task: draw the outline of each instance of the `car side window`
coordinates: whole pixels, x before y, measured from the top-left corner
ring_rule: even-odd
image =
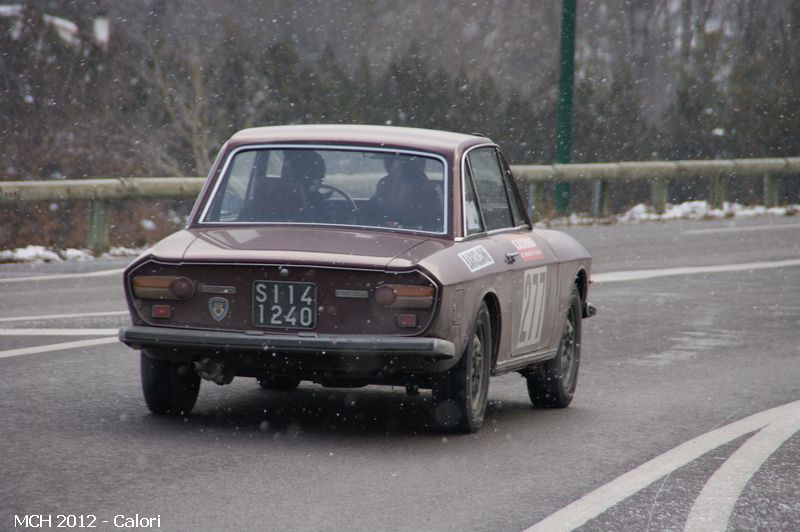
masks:
[[[523,215],[523,206],[518,190],[514,185],[511,170],[501,152],[498,149],[498,154],[504,178],[504,182],[515,226],[520,226],[527,225],[527,221]]]
[[[477,200],[476,201],[473,181],[469,166],[467,164],[464,182],[464,215],[466,235],[474,234],[483,232],[483,224],[480,215],[480,211]]]
[[[468,160],[471,168],[477,195],[484,221],[487,231],[512,227],[515,225],[510,206],[503,172],[494,147],[478,148],[468,154]]]

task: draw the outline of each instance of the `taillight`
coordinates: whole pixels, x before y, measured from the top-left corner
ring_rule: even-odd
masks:
[[[195,289],[194,282],[185,277],[167,276],[137,276],[132,279],[132,287],[134,295],[139,298],[146,299],[173,300],[188,300],[194,295]]]
[[[376,301],[380,304],[384,306],[389,306],[393,304],[397,299],[397,295],[394,289],[391,285],[381,285],[375,289],[374,297]]]
[[[374,296],[376,302],[386,307],[395,308],[406,308],[425,309],[430,308],[433,304],[435,291],[433,287],[409,285],[385,284],[379,286],[375,289]]]

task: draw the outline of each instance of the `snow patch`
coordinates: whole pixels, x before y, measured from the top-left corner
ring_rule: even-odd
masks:
[[[60,39],[69,45],[77,47],[81,45],[81,40],[79,28],[77,24],[65,18],[47,14],[43,14],[42,19],[45,24],[55,29]],[[12,40],[19,40],[23,27],[22,17],[24,9],[23,4],[2,4],[0,8],[0,18],[11,18],[16,19],[10,30]],[[92,35],[95,43],[104,49],[108,47],[110,40],[110,22],[108,17],[98,17],[92,21]]]
[[[150,231],[155,230],[157,226],[156,225],[152,220],[148,219],[144,219],[140,221],[140,226],[144,229],[148,231]]]
[[[667,204],[664,213],[658,214],[651,207],[639,204],[623,214],[617,217],[617,221],[624,223],[628,222],[657,221],[680,219],[700,220],[705,219],[738,218],[749,218],[767,215],[784,216],[796,213],[800,207],[796,205],[784,207],[745,206],[738,203],[724,202],[721,208],[712,208],[707,201],[690,201],[675,205]]]
[[[0,17],[16,17],[21,15],[23,8],[22,4],[10,4],[8,5],[0,5]]]
[[[94,256],[89,250],[69,248],[59,252],[59,254],[63,260],[74,261],[83,261],[94,260]]]
[[[121,257],[135,257],[141,254],[149,248],[139,248],[117,247],[111,247],[107,252],[103,253],[102,257],[106,258]]]
[[[100,17],[93,20],[93,33],[95,42],[100,46],[107,47],[110,39],[110,25],[108,17]]]
[[[52,262],[75,261],[90,261],[96,259],[95,255],[88,249],[82,249],[68,248],[59,250],[49,249],[44,246],[34,245],[30,245],[26,247],[9,250],[0,250],[0,263],[33,263]],[[112,247],[100,256],[103,258],[137,257],[149,248],[145,248]]]
[[[0,262],[61,262],[62,260],[59,254],[42,246],[30,245],[24,248],[18,248],[14,250],[6,250],[0,251]]]
[[[768,208],[763,206],[745,206],[738,203],[724,202],[721,208],[714,208],[705,200],[690,201],[679,204],[667,204],[663,213],[656,213],[653,207],[640,203],[622,214],[605,219],[598,219],[586,214],[572,214],[566,217],[543,221],[548,226],[591,225],[597,223],[638,223],[650,221],[689,220],[705,220],[731,218],[751,218],[759,216],[789,216],[800,214],[800,205],[794,205]]]
[[[67,43],[73,45],[80,45],[79,31],[78,26],[73,22],[63,18],[45,14],[43,16],[44,22],[55,28],[60,38]]]

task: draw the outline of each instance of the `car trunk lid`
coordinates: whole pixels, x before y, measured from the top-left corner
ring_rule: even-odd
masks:
[[[341,230],[326,228],[278,227],[243,227],[231,229],[209,229],[194,231],[197,238],[187,246],[183,259],[189,262],[245,262],[302,264],[385,269],[393,259],[427,240],[424,236],[410,235],[371,231]],[[393,264],[393,266],[409,266],[409,264]]]

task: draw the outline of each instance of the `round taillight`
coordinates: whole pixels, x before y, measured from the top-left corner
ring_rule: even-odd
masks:
[[[395,291],[391,286],[385,285],[381,285],[375,289],[374,297],[376,302],[384,306],[388,306],[395,302],[397,295]]]
[[[194,283],[189,279],[185,277],[179,277],[170,283],[170,290],[178,299],[190,299],[194,294]]]

